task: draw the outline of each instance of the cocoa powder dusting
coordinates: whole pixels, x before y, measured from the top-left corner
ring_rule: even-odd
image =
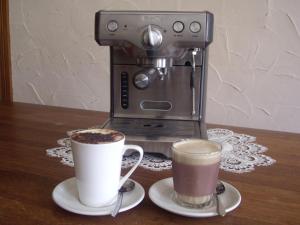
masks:
[[[85,132],[87,133],[82,133],[78,132],[80,133],[75,133],[72,137],[72,139],[78,142],[90,144],[95,144],[111,142],[115,142],[120,140],[124,137],[123,136],[121,133],[117,132],[112,132],[107,134],[97,133],[93,133]]]

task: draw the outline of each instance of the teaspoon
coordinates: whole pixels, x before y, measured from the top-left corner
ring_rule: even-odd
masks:
[[[219,195],[220,195],[225,192],[225,188],[224,184],[220,181],[218,181],[216,189],[216,194],[215,192],[216,197],[217,207],[217,211],[220,216],[225,216],[226,214],[225,208],[221,200]]]
[[[123,193],[132,191],[134,189],[135,185],[135,183],[133,181],[129,180],[127,180],[119,190],[117,199],[115,207],[112,212],[111,214],[114,218],[117,215],[121,207],[123,198]]]

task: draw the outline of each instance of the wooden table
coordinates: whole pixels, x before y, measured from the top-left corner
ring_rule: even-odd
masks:
[[[46,155],[45,149],[55,147],[58,139],[64,137],[66,131],[79,128],[84,128],[103,123],[107,117],[107,113],[35,105],[18,103],[11,105],[0,105],[0,225],[9,224],[13,225],[22,224],[52,224],[137,224],[148,225],[159,224],[163,225],[172,224],[226,224],[237,225],[246,224],[275,225],[300,224],[300,134],[296,134],[231,127],[227,127],[233,131],[249,134],[257,137],[257,142],[269,148],[268,155],[277,160],[277,164],[267,167],[259,167],[254,171],[250,173],[237,174],[221,171],[220,175],[221,179],[233,184],[240,192],[242,196],[242,203],[238,208],[223,218],[219,217],[205,218],[189,218],[170,213],[156,206],[149,198],[147,193],[151,185],[160,179],[171,176],[171,171],[155,172],[139,168],[132,177],[142,184],[146,192],[145,198],[140,205],[131,210],[121,213],[115,218],[108,216],[84,216],[71,213],[60,208],[53,202],[51,195],[53,188],[60,182],[74,175],[73,168],[61,164],[57,158],[51,158]]]

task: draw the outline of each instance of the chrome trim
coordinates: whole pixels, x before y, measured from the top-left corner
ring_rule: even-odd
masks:
[[[156,101],[148,100],[144,100],[140,102],[140,106],[142,110],[158,111],[168,111],[172,110],[172,103],[169,101]],[[159,109],[155,108],[154,110],[154,108],[150,109],[152,108],[145,109],[147,108],[144,108],[144,103],[168,103],[169,106],[171,106],[167,109]]]

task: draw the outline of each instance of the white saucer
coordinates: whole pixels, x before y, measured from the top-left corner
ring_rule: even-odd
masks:
[[[157,205],[162,208],[170,212],[181,215],[191,217],[208,217],[217,216],[216,208],[216,204],[215,200],[211,205],[201,209],[189,208],[184,207],[177,204],[173,199],[173,178],[171,177],[159,181],[155,183],[150,187],[149,192],[149,196],[152,201]],[[241,196],[238,190],[234,187],[226,182],[222,181],[225,186],[225,192],[219,196],[225,207],[227,213],[233,210],[240,204],[241,200]]]
[[[95,216],[100,215],[110,215],[114,207],[114,204],[106,206],[100,207],[89,207],[81,203],[78,198],[78,194],[75,177],[66,180],[58,184],[54,189],[52,195],[54,202],[62,208],[68,211],[79,214],[86,215],[91,215]],[[138,182],[134,181],[135,183],[135,187],[133,191],[124,194],[122,204],[120,211],[121,212],[128,210],[138,205],[143,199],[145,195],[145,192],[142,186]]]

